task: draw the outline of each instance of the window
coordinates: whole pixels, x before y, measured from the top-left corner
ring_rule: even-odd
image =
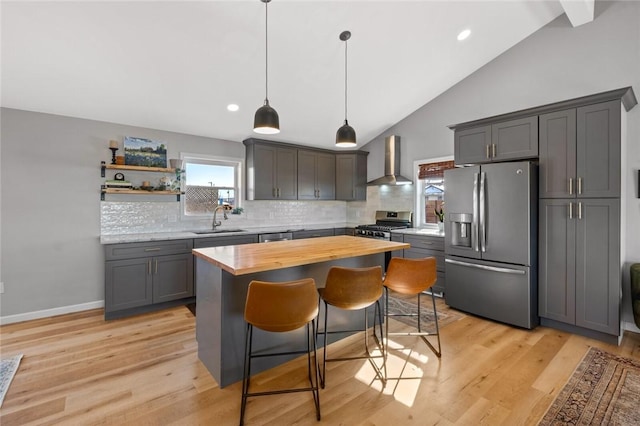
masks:
[[[241,191],[240,186],[241,160],[233,159],[222,159],[203,156],[183,155],[184,165],[183,192],[185,193],[184,200],[184,214],[189,216],[206,215],[211,215],[217,206],[226,205],[231,209],[240,207]]]
[[[450,169],[454,167],[454,163],[450,157],[429,160],[415,161],[414,166],[417,176],[416,213],[416,226],[427,227],[436,227],[439,220],[436,212],[445,211],[444,200],[445,189],[444,180],[444,170]]]

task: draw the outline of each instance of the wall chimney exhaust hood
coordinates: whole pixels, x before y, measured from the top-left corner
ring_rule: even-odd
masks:
[[[366,184],[370,186],[389,185],[397,185],[412,184],[412,181],[400,175],[400,136],[394,135],[385,138],[385,155],[384,176],[371,181]]]

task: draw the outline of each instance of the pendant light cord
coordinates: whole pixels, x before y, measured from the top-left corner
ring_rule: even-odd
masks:
[[[265,105],[268,104],[268,2],[265,2]]]
[[[347,84],[348,79],[347,78],[347,53],[348,43],[346,39],[345,42],[345,124],[347,121]]]

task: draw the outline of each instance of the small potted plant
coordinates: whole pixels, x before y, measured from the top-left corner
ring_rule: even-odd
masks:
[[[443,207],[444,203],[440,208],[438,211],[438,208],[434,208],[434,212],[437,218],[437,223],[439,231],[442,232],[444,231],[444,223],[445,215]]]

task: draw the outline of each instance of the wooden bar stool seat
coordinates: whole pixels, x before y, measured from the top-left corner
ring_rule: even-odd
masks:
[[[388,336],[420,336],[437,357],[441,357],[441,348],[437,313],[435,299],[432,291],[431,293],[436,333],[423,332],[420,313],[421,308],[420,299],[421,295],[435,284],[437,280],[436,261],[434,257],[417,259],[392,257],[389,263],[384,280],[385,294],[385,315],[387,343],[388,346]],[[417,312],[411,313],[389,313],[389,290],[406,295],[417,295]],[[389,318],[398,316],[417,317],[417,332],[389,332]],[[437,350],[430,341],[426,337],[437,337]]]
[[[380,266],[361,268],[333,267],[329,271],[324,288],[317,289],[324,304],[324,327],[322,331],[317,331],[317,335],[323,335],[323,362],[320,374],[320,385],[324,389],[326,381],[326,362],[343,361],[363,359],[368,359],[376,372],[376,376],[381,380],[384,386],[386,382],[386,375],[381,371],[386,368],[385,364],[382,321],[382,314],[380,302],[383,293],[382,286],[382,270]],[[358,332],[364,331],[365,346],[366,354],[362,356],[331,358],[327,358],[327,343],[329,334],[348,333]],[[336,308],[350,311],[359,310],[364,310],[364,329],[351,330],[328,328],[329,306]],[[374,315],[373,335],[380,352],[381,356],[373,355],[369,349],[368,338],[368,327],[367,308],[375,304]],[[381,368],[373,360],[377,358],[383,359]],[[379,328],[380,338],[376,336],[376,317]]]
[[[318,314],[319,298],[315,283],[312,277],[295,281],[279,282],[251,281],[248,287],[244,316],[246,323],[245,348],[240,426],[244,425],[244,417],[247,399],[251,397],[297,392],[312,392],[315,405],[317,421],[321,420],[318,383],[317,353],[315,336],[316,332],[316,318]],[[282,389],[251,393],[249,389],[251,372],[251,360],[255,358],[307,353],[309,387]],[[253,327],[269,332],[280,333],[293,331],[306,326],[306,350],[282,352],[270,352],[258,351],[254,353],[252,347]],[[313,353],[313,364],[311,359]]]

